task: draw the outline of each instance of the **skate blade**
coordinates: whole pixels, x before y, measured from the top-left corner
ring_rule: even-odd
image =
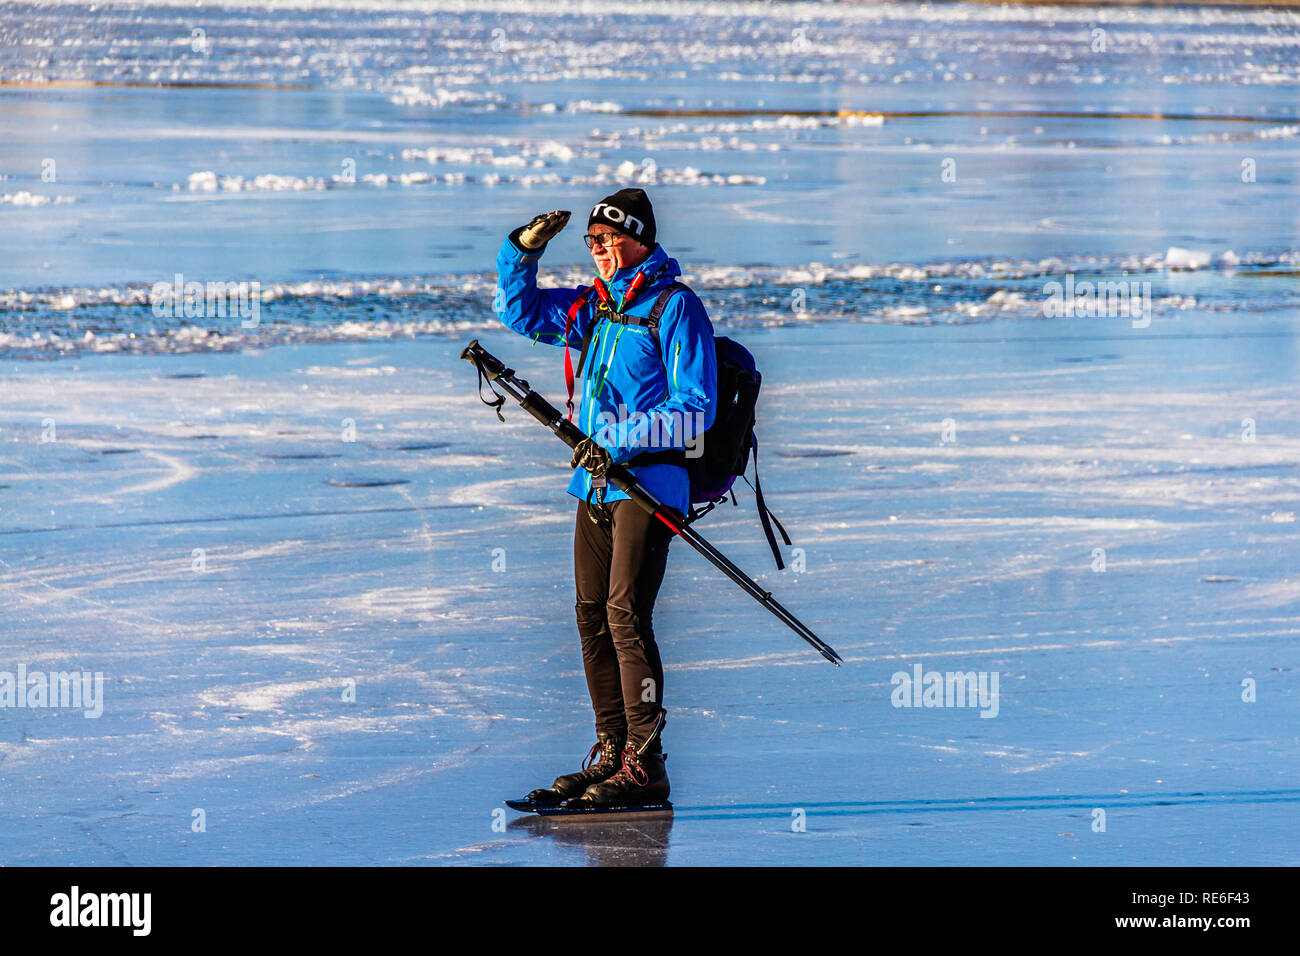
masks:
[[[524,812],[533,812],[543,809],[560,807],[560,803],[550,804],[535,803],[524,800],[504,800],[506,806],[517,811]]]
[[[604,818],[616,816],[621,818],[643,816],[662,816],[673,813],[673,805],[669,802],[619,806],[580,808],[568,808],[557,805],[546,805],[530,804],[523,801],[507,800],[506,805],[518,811],[532,813],[554,819],[581,819]]]

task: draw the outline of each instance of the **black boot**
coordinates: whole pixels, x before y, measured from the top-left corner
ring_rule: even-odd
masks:
[[[567,799],[581,795],[589,787],[604,781],[615,775],[622,766],[623,737],[597,732],[597,742],[592,747],[583,763],[583,770],[557,777],[551,787],[532,791],[525,798],[525,802],[540,805],[558,805]]]
[[[665,766],[666,756],[660,747],[660,733],[665,719],[662,713],[650,740],[638,746],[628,743],[623,750],[621,768],[606,780],[590,785],[581,796],[566,801],[564,806],[573,809],[666,803],[671,792]]]

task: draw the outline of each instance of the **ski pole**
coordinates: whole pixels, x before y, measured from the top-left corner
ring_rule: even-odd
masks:
[[[687,524],[680,513],[661,502],[639,484],[634,475],[621,465],[611,464],[605,472],[606,479],[625,493],[642,508],[662,522],[826,658],[838,667],[842,660],[841,656],[778,602],[764,589]],[[479,373],[480,399],[495,410],[500,420],[505,421],[500,411],[506,396],[498,395],[492,385],[497,385],[571,448],[576,448],[587,436],[497,358],[483,348],[475,338],[461,353],[461,358],[473,364]],[[491,402],[482,397],[481,389],[485,378],[496,400]]]

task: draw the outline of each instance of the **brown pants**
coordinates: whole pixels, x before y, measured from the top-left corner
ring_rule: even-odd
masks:
[[[576,591],[576,614],[590,699],[595,713],[597,731],[626,737],[636,747],[651,737],[662,707],[663,667],[652,629],[652,610],[664,576],[672,531],[630,500],[620,500],[608,505],[613,521],[602,525],[592,522],[585,502],[579,502],[574,537],[574,560]]]

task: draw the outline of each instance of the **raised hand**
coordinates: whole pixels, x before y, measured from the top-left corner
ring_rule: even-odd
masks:
[[[523,227],[517,238],[519,245],[529,251],[535,251],[540,249],[566,226],[571,213],[566,210],[556,210],[536,216]]]

